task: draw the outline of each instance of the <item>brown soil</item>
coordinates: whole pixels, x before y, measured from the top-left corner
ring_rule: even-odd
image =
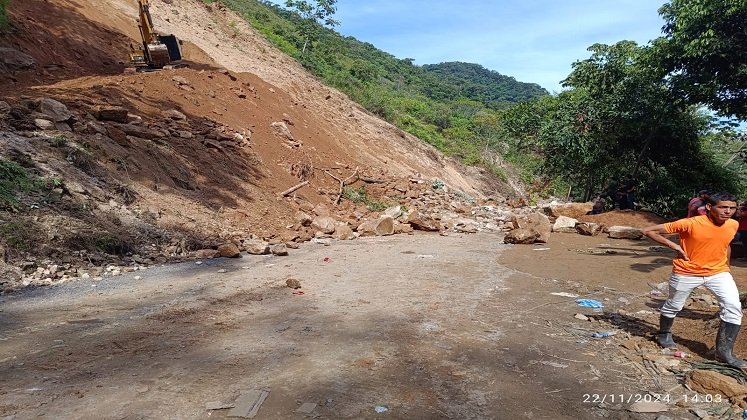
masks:
[[[544,248],[502,245],[498,235],[452,235],[422,234],[337,242],[327,247],[310,243],[283,259],[256,256],[168,266],[128,275],[103,282],[81,282],[3,298],[2,345],[0,349],[0,414],[22,419],[53,416],[57,418],[225,418],[227,410],[206,411],[207,402],[233,403],[243,391],[268,387],[271,391],[257,418],[294,418],[301,402],[317,403],[313,414],[322,418],[378,418],[375,407],[386,406],[388,417],[405,419],[468,418],[654,419],[659,414],[635,414],[627,411],[635,400],[654,393],[667,400],[668,416],[693,419],[690,409],[717,410],[730,405],[691,401],[694,394],[677,383],[679,378],[664,369],[656,374],[643,368],[644,358],[673,364],[675,373],[688,365],[661,354],[651,341],[659,299],[650,299],[648,281],[665,280],[668,255],[649,251],[650,242],[619,241],[604,246],[605,238],[554,233]],[[675,324],[675,337],[697,358],[706,357],[713,340],[711,321],[716,308],[690,306]],[[571,293],[605,302],[604,314],[576,306],[574,298],[551,293]],[[576,250],[614,248],[618,254],[587,254]],[[285,286],[288,277],[300,280],[304,294]],[[619,331],[612,338],[592,339],[593,331]],[[747,268],[734,270],[741,286]],[[588,314],[587,322],[574,318],[575,313]],[[740,339],[738,351],[745,351],[744,340]],[[541,254],[543,265],[532,264]]]
[[[588,401],[592,394],[636,396],[655,391],[680,401],[669,405],[673,417],[688,418],[690,408],[714,408],[685,402],[681,378],[664,369],[654,374],[643,368],[643,359],[662,357],[650,341],[662,296],[651,296],[648,284],[666,281],[670,255],[645,241],[633,242],[555,233],[543,247],[504,246],[499,235],[454,235],[420,234],[332,243],[329,247],[308,243],[287,258],[256,256],[163,266],[103,280],[99,277],[0,298],[0,415],[28,418],[224,418],[225,411],[206,412],[208,401],[233,402],[243,390],[272,387],[261,418],[296,418],[300,402],[317,402],[315,415],[327,418],[379,418],[373,407],[386,406],[392,418],[651,418],[655,415],[628,413],[629,403]],[[183,251],[255,235],[280,243],[297,239],[294,214],[300,208],[326,203],[340,220],[358,220],[365,209],[347,202],[335,208],[339,180],[355,172],[387,182],[370,190],[376,198],[393,191],[388,186],[441,179],[451,188],[477,198],[511,196],[512,189],[478,169],[465,168],[411,136],[369,114],[340,93],[325,86],[277,50],[223,6],[191,0],[151,3],[157,29],[183,38],[190,68],[149,73],[124,73],[128,43],[137,37],[134,2],[122,0],[25,0],[10,3],[11,32],[0,37],[0,46],[15,48],[35,57],[36,68],[0,78],[0,95],[14,109],[2,123],[0,153],[40,175],[61,177],[66,185],[56,198],[26,195],[21,213],[3,213],[2,223],[33,246],[7,256],[12,264],[39,257],[68,264],[77,258],[99,266],[112,261],[83,250],[102,245],[133,260],[142,251],[152,267],[168,260],[167,248],[178,245]],[[714,336],[716,307],[695,299],[674,325],[676,339],[695,356],[706,358]],[[73,131],[37,131],[33,121],[34,101],[47,96],[63,102],[74,113]],[[611,212],[600,215],[568,214],[581,220],[638,227],[663,221],[644,212]],[[94,115],[101,108],[126,107],[134,124],[152,131],[128,136],[112,123],[97,121]],[[550,294],[565,292],[604,301],[607,309],[602,314],[576,307],[574,299]],[[746,286],[744,260],[736,258],[734,273],[740,287]],[[283,121],[295,140],[282,139],[270,125]],[[300,280],[304,294],[293,294],[284,282],[290,277]],[[592,331],[620,330],[614,338],[593,340]],[[310,183],[284,199],[278,193],[304,180]],[[185,121],[171,119],[171,109],[185,114]],[[745,354],[747,345],[741,336],[736,351]],[[586,322],[573,317],[578,311],[590,316]]]

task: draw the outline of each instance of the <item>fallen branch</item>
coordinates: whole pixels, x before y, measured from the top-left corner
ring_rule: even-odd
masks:
[[[279,194],[279,196],[283,197],[288,195],[308,184],[310,184],[308,180],[300,183],[286,190]]]
[[[378,179],[367,177],[359,177],[360,180],[365,182],[368,183],[385,183],[386,181],[387,180]]]

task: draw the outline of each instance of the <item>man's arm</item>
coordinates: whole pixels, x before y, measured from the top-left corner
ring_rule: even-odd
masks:
[[[683,259],[687,261],[690,260],[680,245],[662,236],[662,234],[667,233],[665,229],[664,224],[660,224],[647,227],[642,229],[642,233],[646,236],[655,241],[677,252],[679,258]]]

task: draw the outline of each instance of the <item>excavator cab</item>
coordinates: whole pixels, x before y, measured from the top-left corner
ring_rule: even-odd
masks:
[[[130,63],[140,71],[147,71],[159,69],[170,66],[179,66],[176,63],[182,59],[181,43],[175,35],[160,35],[155,32],[150,13],[148,0],[138,0],[139,12],[139,28],[143,45],[137,46],[130,44]]]

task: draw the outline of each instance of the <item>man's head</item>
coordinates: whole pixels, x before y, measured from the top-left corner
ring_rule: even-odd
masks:
[[[719,192],[710,195],[706,200],[706,209],[711,220],[718,225],[722,224],[733,216],[737,209],[736,197],[734,195],[727,192]]]
[[[708,190],[702,190],[698,192],[698,197],[699,197],[703,199],[707,199],[710,195],[710,191]]]

